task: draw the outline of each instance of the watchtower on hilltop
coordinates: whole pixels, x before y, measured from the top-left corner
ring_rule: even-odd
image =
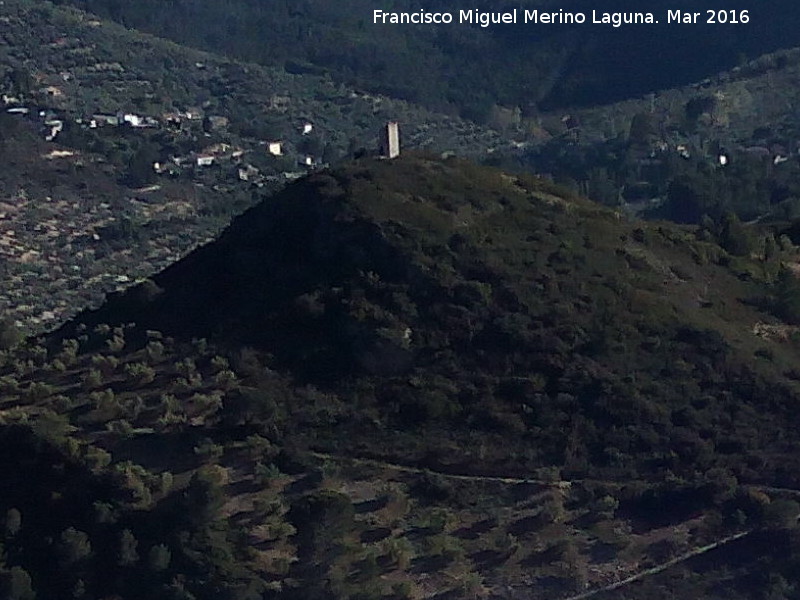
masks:
[[[382,157],[392,159],[400,155],[400,147],[399,126],[397,122],[391,121],[386,124],[381,130],[380,135],[380,145],[379,152]]]

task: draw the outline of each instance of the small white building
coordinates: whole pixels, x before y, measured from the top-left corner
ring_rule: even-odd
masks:
[[[247,182],[253,180],[260,174],[259,170],[255,167],[249,164],[238,169],[238,176],[239,180]]]
[[[47,132],[45,136],[45,141],[53,141],[62,130],[63,132],[63,121],[56,119],[52,119],[45,122],[45,125],[47,129]]]
[[[144,120],[141,116],[134,114],[128,113],[123,115],[122,122],[127,123],[133,127],[140,127],[144,125]]]
[[[270,154],[274,156],[282,156],[282,142],[278,141],[268,143],[267,149]]]
[[[302,127],[301,130],[302,135],[306,135],[310,134],[313,130],[313,124],[309,122],[305,122]]]
[[[209,166],[213,165],[215,158],[213,155],[196,155],[196,167],[202,167]]]

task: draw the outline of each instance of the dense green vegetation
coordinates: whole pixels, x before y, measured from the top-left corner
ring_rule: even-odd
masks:
[[[717,222],[727,213],[734,213],[745,221],[760,219],[769,222],[788,222],[800,217],[798,178],[800,163],[793,159],[775,166],[772,155],[754,156],[739,148],[735,151],[726,150],[719,142],[711,142],[709,153],[683,158],[676,152],[659,152],[650,157],[648,145],[636,145],[632,133],[603,143],[588,145],[571,144],[556,140],[530,151],[517,161],[506,160],[502,163],[517,170],[536,169],[551,174],[555,181],[606,206],[636,208],[647,217],[667,219],[678,223],[699,224],[705,216]],[[726,165],[720,165],[718,157],[721,153],[725,155]]]

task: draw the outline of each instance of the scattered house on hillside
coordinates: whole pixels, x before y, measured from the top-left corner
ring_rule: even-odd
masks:
[[[108,126],[118,126],[120,123],[120,118],[116,115],[98,113],[91,116],[95,122],[97,127]]]
[[[788,157],[780,154],[776,154],[773,160],[773,165],[778,165],[786,162],[790,159]]]
[[[51,97],[62,97],[64,94],[62,90],[55,86],[51,85],[43,88],[39,91]]]
[[[302,135],[306,135],[310,134],[313,130],[313,124],[309,122],[304,122],[301,128],[301,133]]]
[[[50,119],[44,122],[45,128],[45,141],[53,141],[62,130],[63,132],[63,121],[58,119]]]
[[[234,159],[239,158],[244,155],[244,150],[224,142],[222,143],[213,144],[204,148],[200,153],[204,155],[209,155],[219,159]]]
[[[397,122],[391,121],[386,124],[381,130],[380,135],[380,143],[379,152],[380,156],[391,159],[396,158],[400,153],[400,149],[399,126]]]
[[[719,154],[718,158],[718,162],[720,166],[725,166],[728,164],[729,160],[727,155],[725,154]]]
[[[168,112],[162,114],[162,119],[165,124],[169,127],[175,129],[179,129],[181,125],[183,117],[181,113],[177,112]]]
[[[19,98],[15,96],[10,96],[6,94],[2,94],[2,100],[5,105],[15,104],[19,104],[21,102]]]
[[[15,114],[26,115],[30,113],[30,109],[25,107],[13,107],[6,110],[7,114]]]
[[[306,155],[304,158],[299,161],[299,165],[300,164],[307,167],[312,167],[316,164],[314,159],[312,156]]]
[[[234,161],[240,159],[245,153],[244,149],[232,145],[227,143],[216,143],[208,146],[202,149],[196,156],[208,156],[213,158],[216,160],[230,160]]]
[[[181,171],[179,167],[175,164],[167,162],[154,162],[153,165],[154,171],[158,174],[166,174],[172,176],[180,175]]]
[[[42,158],[49,159],[66,158],[71,157],[76,155],[76,152],[69,150],[52,150],[52,151],[42,156],[44,157]]]
[[[203,154],[209,154],[217,156],[232,152],[233,147],[229,144],[223,142],[210,145],[203,149]]]
[[[260,173],[259,169],[258,169],[252,165],[248,164],[244,167],[240,167],[238,170],[238,177],[240,181],[248,182],[254,180]]]
[[[204,167],[213,165],[215,158],[213,155],[200,154],[196,156],[196,167]]]
[[[198,120],[202,120],[204,116],[204,112],[201,108],[197,107],[190,107],[182,114],[186,119],[194,121]]]
[[[273,142],[268,142],[267,147],[268,153],[274,156],[282,156],[282,141],[275,141]]]
[[[144,125],[144,118],[138,115],[129,113],[122,114],[122,122],[128,124],[132,127],[140,127]]]

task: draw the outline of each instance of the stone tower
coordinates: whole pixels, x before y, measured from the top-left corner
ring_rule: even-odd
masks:
[[[391,121],[386,124],[381,130],[380,141],[380,147],[379,151],[381,156],[392,159],[400,155],[400,148],[399,127],[397,122]]]

